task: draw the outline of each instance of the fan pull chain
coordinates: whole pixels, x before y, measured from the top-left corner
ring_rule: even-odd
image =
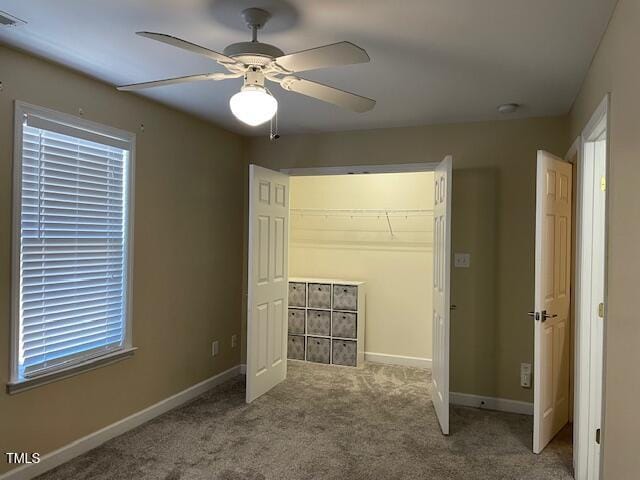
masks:
[[[280,138],[280,136],[278,133],[278,114],[277,109],[274,117],[271,118],[270,123],[270,140],[272,141],[276,140]]]

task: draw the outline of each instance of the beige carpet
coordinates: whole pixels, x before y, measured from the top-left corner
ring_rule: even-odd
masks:
[[[237,377],[182,407],[167,413],[40,477],[44,479],[73,479],[110,480],[123,479],[206,480],[371,479],[458,479],[471,480],[494,479],[571,480],[571,432],[567,429],[539,456],[531,454],[532,417],[459,407],[453,407],[451,415],[451,436],[441,436],[428,394],[428,372],[420,369],[370,364],[361,369],[355,369],[290,362],[287,380],[251,405],[244,404],[244,377]]]

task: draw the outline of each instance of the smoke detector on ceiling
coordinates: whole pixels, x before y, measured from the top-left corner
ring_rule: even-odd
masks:
[[[502,114],[510,114],[515,112],[519,109],[520,105],[516,103],[508,103],[497,106],[497,111]]]
[[[0,11],[0,28],[9,27],[15,27],[27,24],[27,22],[11,15],[7,14],[6,12]]]

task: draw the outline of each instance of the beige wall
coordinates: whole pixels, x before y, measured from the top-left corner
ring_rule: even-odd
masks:
[[[640,3],[636,0],[620,0],[570,115],[571,140],[579,134],[606,93],[611,91],[610,120],[610,159],[607,184],[608,194],[608,273],[607,316],[605,322],[605,396],[603,438],[603,480],[629,480],[637,478],[640,470],[640,416],[638,412],[638,399],[640,395],[640,375],[636,370],[640,362],[640,323],[637,303],[640,266],[640,225],[638,214],[640,210],[640,98],[640,63],[638,59],[638,47],[640,43]]]
[[[367,281],[365,352],[431,359],[432,343],[432,266],[433,218],[430,212],[433,208],[433,172],[395,174],[292,177],[290,185],[290,205],[292,209],[290,224],[289,276],[304,276]],[[330,217],[296,214],[294,209],[390,209],[394,236],[390,235],[386,217]],[[423,216],[393,217],[393,210],[410,210],[425,210]]]
[[[545,149],[563,156],[568,147],[567,117],[533,119],[319,134],[284,136],[274,143],[263,137],[251,138],[248,144],[248,161],[271,168],[428,162],[438,162],[448,153],[454,156],[453,230],[453,251],[472,253],[471,269],[454,269],[452,280],[452,301],[459,307],[452,317],[452,390],[532,402],[532,391],[519,387],[520,362],[531,362],[533,358],[533,325],[526,314],[533,306],[535,191],[535,162],[537,149]]]
[[[532,401],[531,391],[520,389],[514,368],[519,368],[519,362],[531,362],[533,358],[533,331],[529,321],[519,309],[528,304],[527,291],[530,295],[533,303],[533,264],[526,266],[529,257],[523,258],[519,279],[515,279],[517,272],[505,267],[505,255],[522,255],[525,245],[514,245],[524,240],[533,248],[533,239],[523,235],[519,239],[513,239],[514,246],[510,245],[508,224],[501,226],[501,213],[506,206],[500,204],[500,169],[495,167],[454,170],[452,234],[453,252],[471,253],[471,268],[452,268],[452,303],[458,307],[451,315],[451,391]],[[517,306],[513,303],[509,288],[499,279],[506,273],[513,276],[516,295],[522,295]],[[508,300],[511,310],[502,309],[500,294]],[[514,342],[525,350],[519,352],[512,350]],[[501,247],[505,242],[509,245],[504,252]]]
[[[0,80],[4,87],[0,95],[0,384],[8,382],[9,361],[12,187],[13,105],[15,99],[73,114],[82,108],[87,119],[137,133],[135,202],[135,268],[133,278],[133,342],[139,349],[133,358],[12,396],[0,391],[0,452],[22,451],[46,453],[127,416],[239,363],[240,349],[231,349],[230,336],[240,330],[240,314],[242,247],[242,184],[243,172],[242,139],[202,121],[127,93],[116,92],[114,88],[41,60],[0,46]],[[210,355],[212,339],[220,339],[220,355],[214,359]],[[9,469],[2,456],[0,473]]]

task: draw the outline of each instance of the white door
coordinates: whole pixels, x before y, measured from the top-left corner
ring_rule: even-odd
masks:
[[[432,372],[432,400],[443,434],[449,435],[449,350],[450,328],[450,268],[451,246],[451,203],[452,181],[452,156],[447,156],[435,170],[434,235],[433,264],[434,268],[433,313],[433,349]]]
[[[250,403],[285,379],[287,366],[286,357],[288,290],[288,233],[289,211],[289,176],[254,165],[250,165],[249,176],[248,300],[247,313],[247,347],[246,402]]]
[[[537,162],[535,265],[535,311],[533,315],[535,320],[534,375],[534,422],[533,445],[534,453],[540,453],[555,435],[567,424],[569,416],[570,329],[570,309],[572,197],[572,165],[544,151],[538,151]]]

